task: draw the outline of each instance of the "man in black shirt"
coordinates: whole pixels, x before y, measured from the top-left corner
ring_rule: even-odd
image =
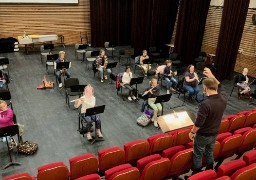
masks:
[[[219,126],[224,112],[226,108],[227,102],[227,96],[225,92],[221,86],[219,81],[214,76],[209,68],[205,68],[203,74],[208,77],[203,81],[203,86],[204,92],[207,97],[205,101],[202,102],[197,113],[197,117],[193,127],[189,134],[189,138],[194,141],[193,158],[193,167],[192,169],[194,174],[201,171],[202,165],[202,158],[203,154],[205,155],[206,165],[206,169],[213,169],[214,158],[213,157],[213,150],[217,135],[218,135]]]

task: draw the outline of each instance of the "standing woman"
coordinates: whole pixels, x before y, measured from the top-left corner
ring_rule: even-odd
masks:
[[[95,107],[96,103],[96,99],[94,95],[94,91],[92,86],[90,84],[86,86],[84,90],[84,95],[75,101],[74,105],[76,109],[77,108],[81,105],[82,105],[81,110],[81,115],[83,126],[85,126],[87,134],[87,138],[89,142],[90,140],[91,142],[92,138],[90,131],[92,126],[93,126],[92,123],[95,122],[96,129],[96,133],[99,138],[103,138],[103,136],[100,129],[101,125],[100,116],[98,115],[86,116],[86,111],[88,108],[92,108]]]
[[[143,96],[147,95],[148,97],[148,102],[149,106],[153,109],[154,113],[153,114],[153,119],[152,119],[154,123],[154,125],[157,129],[158,128],[157,117],[162,111],[162,105],[159,103],[155,104],[156,98],[160,93],[160,88],[157,83],[157,79],[153,78],[152,78],[150,82],[150,87],[147,88],[143,95]]]
[[[198,82],[199,82],[197,73],[195,71],[194,65],[189,65],[185,74],[185,78],[183,86],[186,91],[188,91],[190,98],[195,97],[199,92]]]
[[[127,66],[123,75],[122,80],[123,86],[128,89],[129,89],[129,94],[128,99],[129,101],[136,100],[136,97],[134,96],[135,92],[135,87],[134,89],[131,85],[130,87],[131,78],[132,80],[132,74],[131,70],[129,66]]]

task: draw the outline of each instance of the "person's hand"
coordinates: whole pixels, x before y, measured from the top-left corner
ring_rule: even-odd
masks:
[[[214,76],[209,68],[204,68],[203,74],[207,77],[210,78],[215,78],[215,76]]]
[[[189,135],[190,140],[194,141],[195,134],[194,134],[190,132]]]

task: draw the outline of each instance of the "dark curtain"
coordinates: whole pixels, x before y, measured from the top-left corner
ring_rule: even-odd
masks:
[[[170,43],[172,34],[174,28],[177,12],[179,0],[133,0],[132,17],[132,46],[135,50],[135,55],[141,54],[143,49],[147,49],[151,46],[154,46],[160,48],[165,44]]]
[[[91,28],[91,43],[93,47],[102,47],[106,41],[114,43],[116,45],[127,45],[131,44],[131,14],[132,0],[90,0],[90,6]]]
[[[239,0],[235,1],[231,0],[225,0],[224,3],[223,11],[220,30],[216,52],[215,62],[216,68],[216,76],[219,80],[230,79],[232,78],[240,43],[246,18],[250,0]]]
[[[174,47],[174,52],[180,54],[182,58],[183,64],[188,65],[192,63],[195,57],[198,57],[202,44],[204,32],[206,20],[209,8],[210,2],[210,0],[181,0],[180,3],[178,20],[175,40]]]

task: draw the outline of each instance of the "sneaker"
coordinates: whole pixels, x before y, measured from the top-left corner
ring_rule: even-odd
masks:
[[[107,80],[107,76],[105,74],[104,79]]]
[[[59,83],[59,87],[61,88],[62,87],[62,83]]]
[[[170,94],[170,90],[167,90],[166,94]]]
[[[99,138],[103,138],[103,136],[100,130],[101,129],[96,129],[96,133],[98,137]]]
[[[158,124],[157,121],[154,121],[154,125],[157,129],[158,128]]]
[[[138,99],[134,96],[132,96],[132,99],[134,100]]]
[[[92,140],[92,137],[90,132],[88,133],[87,134],[87,140],[90,141]]]
[[[103,79],[101,79],[101,83],[103,83]]]
[[[131,101],[132,101],[132,99],[129,95],[128,100]]]

